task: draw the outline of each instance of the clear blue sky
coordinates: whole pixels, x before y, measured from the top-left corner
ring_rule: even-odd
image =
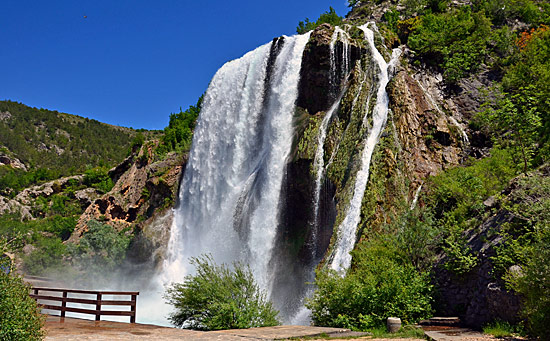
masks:
[[[167,125],[169,114],[194,103],[206,89],[212,76],[223,63],[236,58],[277,36],[294,34],[297,23],[307,17],[314,20],[331,5],[341,17],[347,13],[346,0],[294,0],[252,1],[248,0],[218,1],[161,0],[157,1],[133,0],[2,0],[0,6],[0,99],[10,99],[32,106],[80,115],[108,123],[136,128],[161,129]]]

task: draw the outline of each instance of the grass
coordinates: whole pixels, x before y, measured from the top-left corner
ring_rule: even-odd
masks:
[[[421,338],[421,339],[425,338],[423,329],[410,325],[402,327],[397,333],[388,333],[386,327],[380,327],[368,331],[372,333],[374,338]]]
[[[411,338],[420,339],[425,339],[424,331],[420,328],[410,325],[401,328],[400,332],[394,333],[388,333],[386,327],[383,326],[365,331],[371,335],[362,337],[352,336],[340,336],[336,335],[332,336],[328,334],[324,333],[316,336],[311,337],[307,337],[291,338],[288,340],[317,340],[321,339],[326,340],[333,340],[354,339],[363,338],[367,340],[371,338],[402,339],[407,339]]]
[[[483,333],[486,334],[491,335],[494,337],[508,337],[517,336],[517,333],[522,334],[520,328],[512,325],[507,322],[500,321],[496,321],[483,327]]]

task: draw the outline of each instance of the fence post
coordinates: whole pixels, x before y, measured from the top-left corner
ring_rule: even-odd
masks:
[[[132,296],[131,294],[131,310],[132,314],[130,317],[130,323],[135,323],[136,321],[136,311],[137,299],[137,295],[133,294]]]
[[[96,313],[95,321],[100,321],[101,309],[101,303],[102,295],[101,293],[97,293]]]
[[[68,293],[67,291],[63,291],[63,298],[61,308],[61,317],[65,317],[66,304],[67,302]]]

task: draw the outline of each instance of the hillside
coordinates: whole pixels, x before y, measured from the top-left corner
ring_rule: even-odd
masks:
[[[63,176],[83,173],[86,169],[100,166],[111,167],[122,161],[128,154],[134,138],[138,132],[133,129],[109,125],[95,120],[45,109],[40,109],[29,107],[23,104],[10,101],[0,101],[0,155],[4,160],[0,169],[0,193],[8,194],[11,190],[15,192],[27,186],[41,181],[54,179]]]

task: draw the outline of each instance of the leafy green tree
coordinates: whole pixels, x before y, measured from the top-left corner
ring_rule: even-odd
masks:
[[[180,107],[180,112],[176,114],[170,114],[169,125],[164,130],[164,134],[161,138],[161,143],[155,152],[160,155],[164,155],[171,151],[188,151],[191,147],[193,131],[202,106],[203,96],[201,96],[198,100],[196,105],[193,105],[183,112]]]
[[[524,217],[526,221],[523,225],[514,229],[516,239],[511,242],[508,248],[514,247],[514,241],[521,242],[520,248],[521,252],[519,262],[514,262],[522,267],[521,272],[507,273],[505,277],[512,289],[519,293],[523,300],[522,314],[525,319],[530,334],[545,339],[548,335],[548,327],[550,323],[550,194],[550,180],[547,175],[531,175],[519,179],[517,184],[520,188],[513,193],[509,203],[505,203],[507,209],[520,216]],[[530,243],[525,242],[529,240],[534,240]],[[518,230],[523,232],[518,235]],[[546,165],[547,170],[550,165]]]
[[[38,235],[38,239],[34,244],[36,249],[23,258],[24,264],[23,268],[27,274],[34,275],[43,275],[54,271],[59,272],[66,265],[63,261],[63,258],[66,253],[66,246],[57,238],[49,238]]]
[[[240,263],[233,263],[233,271],[225,265],[216,265],[210,256],[203,256],[198,258],[194,258],[190,261],[196,268],[196,275],[188,275],[183,283],[174,283],[166,290],[165,297],[166,301],[175,307],[176,311],[170,317],[171,322],[176,326],[189,329],[208,330],[233,329],[247,328],[278,325],[277,317],[278,313],[255,282],[251,271]]]
[[[511,94],[503,93],[501,98],[494,105],[489,107],[483,114],[488,125],[496,134],[495,141],[500,147],[509,148],[514,151],[516,164],[520,164],[525,174],[531,166],[538,146],[537,142],[541,139],[539,135],[542,125],[542,114],[539,110],[539,105],[534,94],[537,90],[532,84],[527,87],[519,89],[519,93]]]

